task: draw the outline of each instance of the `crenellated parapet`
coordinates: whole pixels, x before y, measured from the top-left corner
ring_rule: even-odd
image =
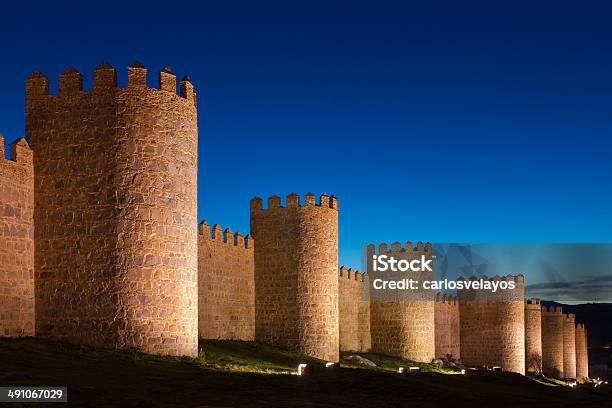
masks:
[[[208,240],[217,241],[224,244],[231,245],[248,250],[253,251],[254,249],[254,240],[250,234],[244,235],[240,232],[233,232],[228,228],[223,229],[217,224],[213,224],[212,230],[206,220],[200,222],[198,229],[198,234],[199,240]]]
[[[418,241],[416,245],[411,241],[409,241],[402,243],[396,241],[390,244],[386,243],[381,243],[377,246],[373,244],[369,244],[367,247],[367,251],[369,255],[375,255],[409,253],[426,253],[431,254],[432,250],[432,244],[428,242],[424,243],[422,241]]]
[[[561,306],[543,306],[541,310],[542,310],[542,315],[550,316],[549,315],[555,316],[559,316],[563,315],[563,311]]]
[[[190,103],[195,105],[196,101],[195,91],[190,79],[186,76],[181,79],[178,94],[176,76],[167,66],[158,72],[158,85],[155,89],[147,87],[147,70],[141,63],[136,61],[129,66],[127,72],[128,79],[126,87],[118,87],[116,68],[105,62],[97,66],[93,72],[93,90],[83,90],[83,75],[73,67],[68,68],[58,77],[58,94],[50,94],[50,82],[47,76],[40,72],[33,72],[26,81],[26,100],[31,101],[48,97],[57,97],[74,96],[78,94],[102,94],[116,92],[125,89],[137,89],[141,92],[146,92],[152,95],[162,93],[179,97]]]
[[[453,306],[458,306],[459,302],[457,296],[450,295],[445,293],[438,292],[436,295],[435,299],[436,303],[447,304]]]
[[[259,197],[252,198],[250,202],[250,207],[251,211],[257,211],[276,210],[285,208],[289,209],[303,207],[315,207],[328,208],[338,210],[338,203],[336,197],[325,194],[321,194],[317,202],[315,195],[307,192],[302,203],[300,196],[294,192],[286,196],[285,205],[284,207],[281,203],[281,197],[274,195],[267,198],[267,208],[263,209],[263,200]]]
[[[2,160],[4,164],[9,165],[16,165],[28,167],[31,167],[33,163],[33,154],[32,150],[27,142],[25,138],[20,138],[11,143],[10,147],[8,160],[6,160],[4,149],[5,140],[3,135],[0,135],[0,160]]]

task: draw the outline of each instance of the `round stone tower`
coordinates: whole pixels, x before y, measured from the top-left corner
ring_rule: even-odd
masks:
[[[494,293],[486,290],[462,289],[457,291],[460,302],[461,331],[460,336],[462,361],[469,366],[500,366],[503,370],[523,374],[525,373],[525,317],[524,294],[524,275],[508,275],[489,278],[485,277],[479,278],[473,277],[469,280],[489,280],[493,282],[506,283],[514,282],[514,289],[499,290]]]
[[[575,338],[576,350],[576,378],[580,380],[588,379],[588,350],[587,345],[586,330],[584,324],[578,323],[576,326],[575,332],[576,340]]]
[[[541,330],[541,310],[540,299],[525,299],[525,348],[526,372],[534,374],[540,374],[542,371],[542,353]]]
[[[373,352],[395,356],[419,362],[431,362],[435,355],[435,290],[421,288],[410,290],[373,290],[371,285],[370,296],[371,340]],[[379,245],[377,253],[375,246],[371,244],[367,246],[367,261],[368,275],[373,285],[377,278],[388,280],[395,280],[412,279],[419,282],[432,281],[434,275],[433,271],[403,271],[383,272],[373,271],[372,257],[386,255],[391,256],[397,260],[413,261],[419,259],[432,260],[432,247],[430,243],[424,244],[419,241],[416,247],[409,241],[403,246],[398,242],[391,243],[391,249],[384,243]]]
[[[565,379],[576,379],[576,345],[575,322],[575,314],[565,314],[563,320],[563,354],[564,376]]]
[[[272,195],[268,200],[268,208],[263,210],[261,198],[252,198],[250,205],[251,232],[255,241],[255,286],[256,340],[288,348],[326,361],[339,361],[338,290],[337,266],[338,260],[338,210],[336,198],[322,194],[319,203],[315,203],[315,196],[309,193],[305,197],[305,203],[301,205],[299,196],[295,194],[287,195],[285,207],[281,206],[280,198]]]
[[[194,89],[188,78],[181,80],[178,96],[175,76],[168,68],[160,71],[158,89],[148,88],[146,78],[147,70],[138,62],[128,68],[128,85],[118,88],[116,70],[108,64],[99,65],[93,73],[93,91],[83,91],[81,74],[71,67],[59,77],[59,94],[49,94],[49,80],[40,73],[33,73],[26,82],[26,131],[28,140],[35,152],[36,330],[38,335],[89,344],[125,348],[139,348],[148,353],[197,356],[197,222],[196,218],[197,180],[197,119]]]
[[[564,375],[564,353],[563,348],[564,344],[564,318],[561,307],[551,307],[542,307],[542,352],[543,360],[542,362],[544,375],[561,379]]]

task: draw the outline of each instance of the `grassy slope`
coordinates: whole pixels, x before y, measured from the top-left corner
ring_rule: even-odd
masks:
[[[68,386],[69,406],[116,407],[174,407],[235,406],[263,407],[288,406],[318,407],[329,406],[341,407],[358,406],[362,407],[439,406],[494,406],[498,407],[535,406],[541,407],[588,406],[612,406],[612,390],[608,387],[570,389],[566,387],[550,387],[514,374],[469,372],[465,375],[447,375],[431,372],[401,377],[392,371],[406,362],[375,355],[365,355],[381,364],[378,369],[324,369],[321,362],[267,346],[251,343],[212,341],[202,341],[200,359],[149,356],[135,352],[118,352],[109,350],[75,346],[38,339],[0,339],[0,385]],[[282,374],[294,372],[297,364],[305,361],[318,366],[318,370],[309,376],[261,374],[266,373]]]

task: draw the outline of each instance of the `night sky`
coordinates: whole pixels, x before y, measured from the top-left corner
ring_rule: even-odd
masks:
[[[361,245],[370,242],[412,241],[451,242],[609,242],[612,229],[612,192],[610,186],[612,141],[612,3],[607,1],[419,2],[240,2],[201,1],[154,4],[82,2],[62,8],[59,3],[4,5],[0,25],[2,60],[0,67],[0,132],[10,141],[24,134],[24,81],[31,71],[43,71],[57,89],[56,76],[71,65],[85,75],[85,88],[89,90],[93,68],[104,60],[118,68],[120,85],[126,84],[126,67],[136,59],[149,68],[149,80],[154,86],[159,68],[170,65],[179,78],[188,73],[197,88],[200,132],[199,218],[239,231],[248,232],[248,200],[253,196],[309,192],[336,194],[340,208],[340,264],[359,267]]]

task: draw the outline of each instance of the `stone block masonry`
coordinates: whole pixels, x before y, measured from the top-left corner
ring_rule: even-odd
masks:
[[[525,300],[525,348],[526,372],[537,375],[542,373],[542,329],[541,331],[542,318],[540,300],[536,298]]]
[[[418,289],[418,295],[415,295],[416,300],[404,299],[371,299],[370,304],[372,351],[379,353],[403,358],[419,362],[431,362],[435,354],[435,319],[434,310],[435,294],[432,290]],[[420,259],[422,255],[431,260],[431,244],[424,244],[420,241],[415,248],[411,242],[407,242],[403,248],[400,243],[394,242],[389,250],[387,244],[380,244],[377,253],[374,245],[368,245],[367,252],[367,259],[370,260],[374,254],[388,254],[399,260],[409,260]],[[420,272],[418,276],[413,272],[408,272],[403,277],[408,278],[414,278],[420,281],[433,280],[433,272]],[[371,280],[376,278],[371,272],[372,262],[368,261],[368,274]]]
[[[198,242],[199,328],[199,337],[207,339],[221,339],[251,341],[255,340],[255,301],[254,278],[254,241],[250,235],[243,236],[240,232],[233,233],[228,227],[224,231],[216,224],[211,229],[207,222],[203,221],[200,225]]]
[[[461,359],[460,352],[460,326],[459,303],[456,297],[445,294],[438,293],[436,296],[435,307],[435,358],[446,358],[450,356],[455,360]]]
[[[542,307],[542,314],[542,362],[544,375],[557,378],[564,378],[564,353],[563,349],[564,343],[564,317],[561,307]]]
[[[490,277],[491,281],[515,281],[515,290],[501,290],[495,293],[470,289],[457,290],[460,303],[461,330],[460,334],[461,344],[461,355],[463,363],[469,366],[500,366],[502,370],[525,374],[525,321],[524,298],[524,277],[520,275],[514,275]],[[472,281],[480,278],[472,277]]]
[[[565,314],[563,320],[563,355],[564,377],[566,379],[576,379],[576,345],[575,322],[575,315],[571,314]]]
[[[364,280],[368,276],[354,270],[343,266],[339,268],[338,280],[339,300],[339,343],[340,351],[347,351],[368,352],[371,346],[370,331],[370,319],[367,280],[364,285]]]
[[[32,151],[24,138],[11,143],[9,161],[4,158],[4,139],[0,134],[0,337],[10,337],[31,336],[35,335],[34,255],[34,175]]]
[[[585,327],[581,322],[576,325],[575,333],[576,339],[575,338],[576,354],[576,377],[579,381],[588,378],[588,358],[587,335]]]
[[[302,205],[298,195],[292,193],[286,197],[286,207],[281,206],[280,196],[269,196],[267,209],[263,209],[261,198],[252,198],[250,205],[251,232],[255,240],[255,291],[256,339],[328,361],[339,361],[338,294],[338,205],[335,197],[322,194],[317,204],[313,194],[307,194]]]
[[[93,73],[93,91],[83,91],[81,74],[71,67],[59,77],[59,94],[49,94],[49,80],[41,73],[33,73],[26,81],[26,136],[34,151],[35,231],[36,327],[37,335],[88,344],[124,348],[136,348],[155,354],[196,356],[198,331],[197,292],[197,120],[194,89],[188,78],[181,80],[178,96],[176,76],[167,68],[158,73],[158,89],[146,87],[147,70],[137,62],[128,67],[128,86],[118,88],[116,70],[108,64],[100,64]]]

